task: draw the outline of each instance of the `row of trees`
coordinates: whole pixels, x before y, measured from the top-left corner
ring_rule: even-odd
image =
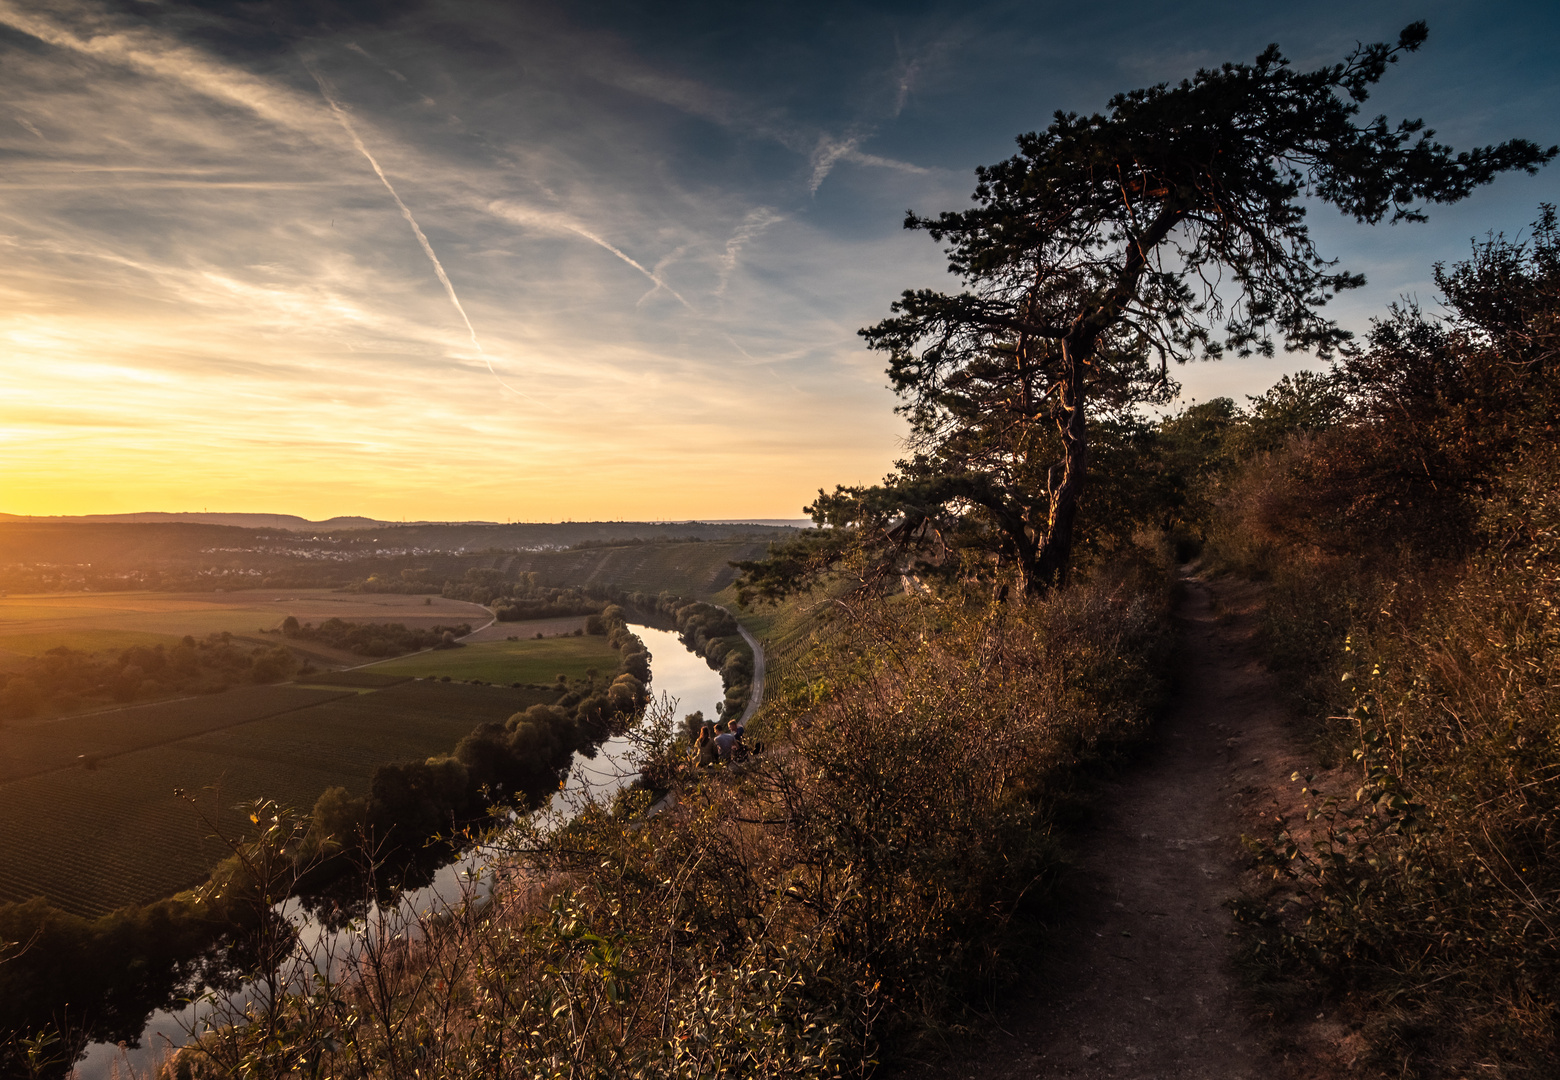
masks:
[[[592,598],[575,588],[553,588],[531,584],[523,589],[512,589],[493,601],[495,616],[501,621],[517,621],[599,614],[603,604],[602,600]],[[527,574],[533,579],[535,574]]]
[[[285,647],[243,646],[235,643],[227,632],[197,640],[189,635],[170,648],[161,644],[130,647],[111,657],[61,646],[26,661],[17,672],[0,673],[0,720],[25,718],[43,711],[66,713],[97,704],[123,703],[175,693],[217,692],[237,683],[267,683],[281,680],[298,668],[298,659]]]
[[[725,693],[723,702],[717,707],[721,716],[735,717],[742,715],[751,699],[754,670],[754,653],[742,636],[736,620],[725,608],[702,601],[691,601],[667,591],[656,594],[601,589],[592,591],[611,596],[616,603],[653,618],[668,620],[690,650],[702,657],[721,674]]]
[[[619,663],[607,682],[597,687],[594,679],[582,687],[564,686],[556,703],[534,705],[501,721],[483,723],[460,741],[450,754],[416,762],[385,765],[375,770],[367,796],[354,796],[340,786],[325,791],[313,807],[311,827],[299,851],[300,859],[314,861],[321,853],[369,847],[383,860],[418,855],[426,850],[430,838],[481,818],[495,803],[508,803],[530,810],[557,789],[576,752],[591,755],[600,743],[632,722],[648,701],[649,654],[642,642],[629,630],[621,607],[609,606],[600,614],[610,643],[619,653]]]
[[[456,638],[463,637],[471,632],[471,624],[439,625],[423,628],[409,628],[400,623],[359,623],[332,617],[317,626],[311,623],[300,623],[296,617],[289,615],[282,621],[281,632],[287,639],[313,642],[368,657],[389,657],[425,649],[452,646]]]

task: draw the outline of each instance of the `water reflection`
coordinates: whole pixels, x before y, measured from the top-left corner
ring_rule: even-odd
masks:
[[[417,919],[472,899],[485,899],[492,890],[492,877],[483,872],[490,852],[480,848],[439,869],[427,886],[403,893],[390,909],[370,906],[363,931],[337,932],[320,923],[296,897],[273,910],[296,930],[299,952],[308,959],[305,964],[333,976],[350,963],[361,933],[370,937],[417,923]],[[675,704],[676,719],[697,710],[714,717],[716,705],[725,700],[721,677],[700,657],[686,648],[675,633],[630,622],[630,628],[651,652],[652,695]],[[212,1015],[213,1003],[201,999],[180,1009],[153,1013],[142,1030],[139,1048],[122,1050],[112,1043],[93,1043],[74,1069],[75,1080],[110,1080],[134,1070],[137,1075],[150,1073],[156,1064],[188,1040],[188,1033]],[[565,785],[553,798],[549,810],[562,821],[586,798],[609,798],[636,777],[632,739],[619,736],[604,742],[590,759],[577,753]],[[226,998],[221,1014],[230,1015],[258,996],[252,985]]]

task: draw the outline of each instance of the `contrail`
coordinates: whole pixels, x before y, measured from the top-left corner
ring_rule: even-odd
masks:
[[[641,273],[659,289],[663,289],[680,302],[688,311],[693,311],[692,306],[657,273],[647,268],[600,236],[572,223],[566,221],[558,223],[564,228],[600,246]]]
[[[627,264],[643,275],[659,289],[665,290],[692,313],[693,306],[673,288],[655,271],[647,268],[604,238],[561,215],[534,211],[515,207],[501,201],[490,204],[490,209],[496,214],[521,224],[538,224],[573,233],[599,246]]]
[[[480,342],[473,325],[459,299],[447,274],[425,234],[379,164],[358,135],[347,114],[332,95],[320,75],[309,67],[310,73],[316,80],[325,99],[357,149],[367,160],[392,197],[433,267],[451,302],[467,328],[472,343],[482,357],[492,376],[506,389],[528,400],[535,400],[508,384],[498,375]]]

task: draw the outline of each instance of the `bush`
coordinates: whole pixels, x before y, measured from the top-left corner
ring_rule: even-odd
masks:
[[[1160,697],[1167,590],[1147,573],[1131,573],[1037,601],[994,606],[978,598],[896,601],[859,607],[855,622],[828,630],[779,686],[761,721],[774,738],[773,749],[734,771],[696,770],[670,715],[653,717],[646,752],[679,796],[665,811],[646,819],[647,793],[628,793],[612,807],[588,806],[572,821],[521,821],[494,834],[493,896],[374,933],[407,946],[371,951],[354,984],[298,973],[311,992],[288,999],[276,1019],[218,1027],[174,1064],[192,1076],[232,1076],[242,1065],[304,1061],[321,1075],[383,1075],[414,1059],[421,1076],[556,1075],[561,1061],[578,1076],[825,1078],[870,1073],[881,1058],[911,1053],[921,1033],[956,1016],[962,1000],[1011,974],[1015,922],[1039,900],[1057,859],[1052,814],[1080,767],[1142,730]],[[524,740],[529,752],[546,753],[563,739],[567,721],[553,708],[539,705],[483,738]],[[634,687],[624,673],[608,693]]]
[[[1405,1076],[1560,1075],[1560,742],[1560,501],[1555,419],[1560,410],[1560,231],[1548,207],[1528,247],[1492,239],[1456,268],[1435,271],[1452,316],[1434,324],[1412,309],[1395,311],[1342,369],[1354,414],[1328,435],[1258,461],[1228,488],[1229,549],[1257,556],[1273,575],[1269,639],[1339,767],[1305,776],[1306,820],[1284,821],[1252,847],[1275,885],[1242,901],[1246,957],[1276,996],[1308,1007],[1319,999],[1344,999],[1373,1064]]]

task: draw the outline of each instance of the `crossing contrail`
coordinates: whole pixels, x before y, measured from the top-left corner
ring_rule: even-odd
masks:
[[[497,373],[479,340],[476,332],[445,270],[425,234],[375,158],[358,135],[347,114],[330,92],[323,78],[310,67],[310,73],[316,80],[323,96],[356,148],[367,160],[395,202],[430,262],[450,301],[466,326],[472,343],[482,357],[492,376],[506,389],[528,400],[534,399],[506,383]]]
[[[502,201],[490,204],[490,209],[497,215],[520,224],[537,225],[573,233],[599,246],[633,268],[653,283],[657,289],[666,291],[692,313],[693,306],[673,288],[665,280],[657,271],[646,267],[607,240],[563,215],[517,207]]]

